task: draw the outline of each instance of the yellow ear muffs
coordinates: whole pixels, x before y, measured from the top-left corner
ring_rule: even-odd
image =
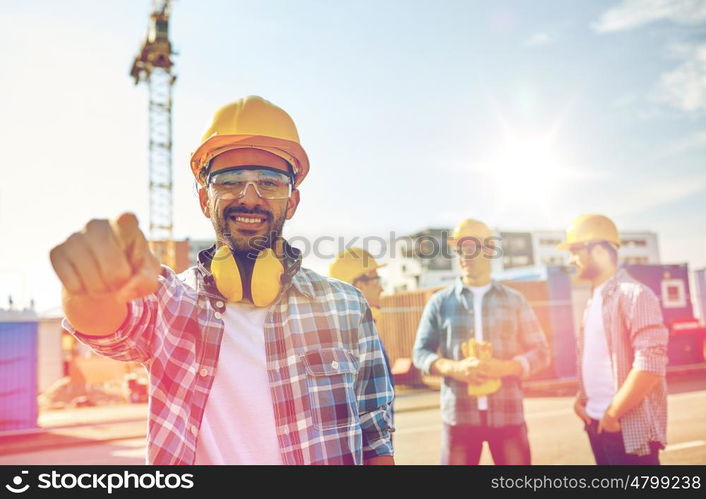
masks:
[[[230,302],[236,303],[242,301],[243,297],[243,286],[240,271],[235,260],[232,255],[228,246],[223,245],[216,252],[211,262],[211,272],[214,278],[216,286],[219,292]]]
[[[251,279],[249,285],[253,304],[258,307],[264,307],[270,305],[277,297],[281,288],[281,276],[284,271],[284,267],[272,249],[266,248],[259,253],[254,264]],[[211,263],[211,270],[217,289],[230,303],[237,303],[243,301],[244,293],[244,288],[240,269],[228,246],[223,245],[216,252]]]
[[[258,307],[264,307],[269,305],[275,300],[279,293],[281,286],[281,276],[284,271],[284,267],[272,249],[266,248],[260,252],[256,260],[253,270],[253,276],[251,280],[251,294],[254,305]]]

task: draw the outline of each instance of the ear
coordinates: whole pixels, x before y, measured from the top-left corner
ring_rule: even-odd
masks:
[[[300,192],[296,188],[292,192],[290,197],[287,202],[286,217],[287,219],[291,219],[294,215],[298,206],[300,199]]]
[[[209,205],[209,200],[208,193],[206,187],[200,186],[198,190],[199,199],[201,210],[205,217],[209,218],[211,217]]]

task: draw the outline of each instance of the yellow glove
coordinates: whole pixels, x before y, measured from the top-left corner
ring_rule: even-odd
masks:
[[[488,360],[492,358],[492,343],[484,341],[479,342],[472,338],[461,344],[461,352],[465,358],[474,357],[480,360]],[[467,383],[467,391],[468,395],[478,397],[494,393],[500,388],[502,383],[500,378],[490,378],[481,383]]]

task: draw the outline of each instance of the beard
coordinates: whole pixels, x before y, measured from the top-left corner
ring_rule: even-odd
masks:
[[[255,259],[261,250],[268,248],[275,248],[275,244],[281,237],[286,217],[284,213],[278,218],[271,212],[260,207],[248,208],[238,205],[228,207],[221,211],[214,205],[212,212],[217,215],[211,219],[217,236],[217,240],[228,246],[234,254],[240,254]],[[231,217],[238,216],[254,215],[265,219],[267,227],[264,235],[261,230],[250,231],[243,229],[232,231],[231,226]]]
[[[586,280],[590,280],[594,278],[600,274],[600,270],[597,264],[592,260],[588,260],[585,265],[582,269],[578,269],[579,273],[578,277]]]

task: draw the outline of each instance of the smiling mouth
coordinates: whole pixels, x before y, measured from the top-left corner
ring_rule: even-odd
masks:
[[[250,215],[230,215],[229,220],[244,224],[255,225],[260,224],[266,221],[265,217]]]

